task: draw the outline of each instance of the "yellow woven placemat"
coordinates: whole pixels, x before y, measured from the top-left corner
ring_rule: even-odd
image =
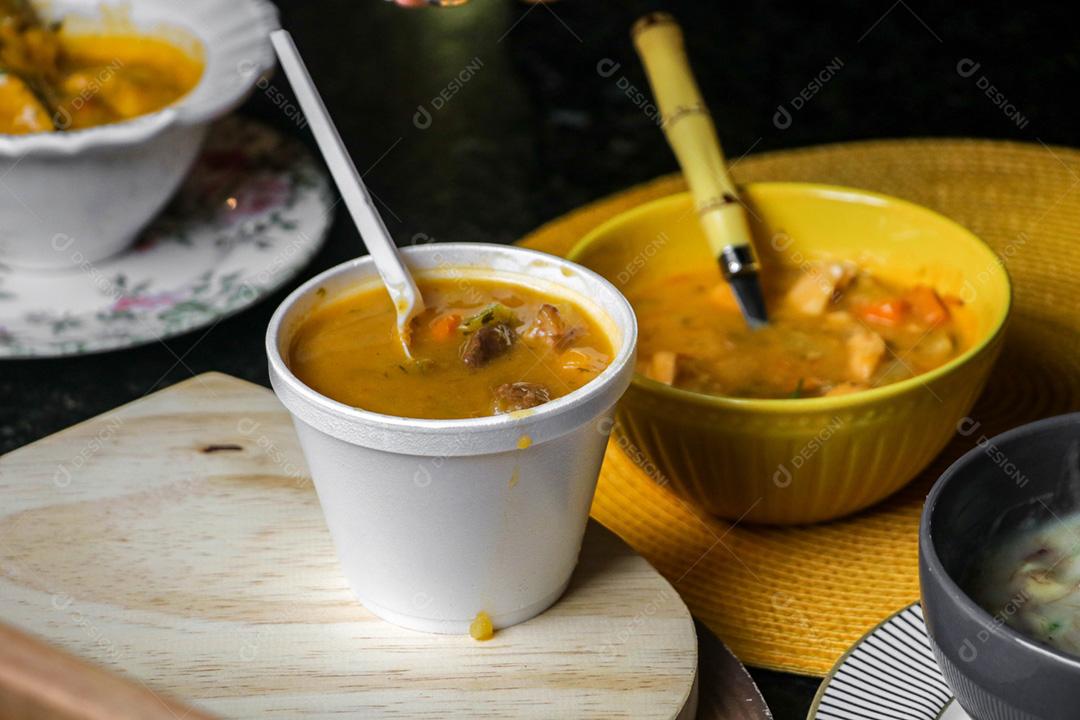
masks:
[[[907,140],[852,143],[749,156],[734,167],[739,182],[764,180],[815,181],[864,188],[905,198],[939,211],[973,230],[998,252],[1015,282],[1015,310],[1004,351],[987,389],[973,411],[974,433],[957,437],[921,476],[888,501],[853,518],[826,524],[794,528],[751,527],[711,518],[653,483],[614,442],[609,448],[592,511],[594,517],[624,538],[672,581],[695,615],[723,639],[746,664],[810,675],[824,675],[851,644],[887,615],[918,598],[917,528],[922,502],[932,482],[948,464],[982,438],[1038,418],[1080,409],[1080,151],[1036,145],[974,140]],[[684,189],[680,178],[668,176],[587,206],[541,227],[521,243],[556,254],[565,253],[584,233],[607,218],[650,199]]]

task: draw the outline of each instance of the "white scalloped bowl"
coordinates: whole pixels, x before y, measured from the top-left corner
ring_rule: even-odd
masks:
[[[20,135],[0,135],[0,263],[24,268],[57,269],[83,267],[124,250],[173,195],[196,157],[209,124],[237,107],[275,64],[268,34],[279,26],[276,7],[265,0],[128,0],[118,3],[95,0],[57,0],[41,10],[51,17],[98,17],[102,7],[122,7],[137,30],[152,34],[164,27],[192,35],[202,44],[204,73],[194,90],[163,110],[126,121],[81,130]]]

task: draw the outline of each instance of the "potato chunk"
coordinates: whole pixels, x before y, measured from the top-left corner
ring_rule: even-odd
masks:
[[[658,351],[653,354],[651,361],[647,369],[646,374],[650,378],[668,385],[673,385],[677,374],[677,356],[675,352],[669,351]]]
[[[15,75],[5,73],[0,69],[0,123],[0,132],[7,134],[22,134],[49,131],[53,130],[53,123],[48,111],[32,91],[28,85]]]
[[[859,326],[846,340],[846,344],[848,352],[848,370],[853,379],[858,382],[865,382],[869,380],[877,369],[886,351],[886,344],[882,337],[877,333]]]
[[[811,266],[794,284],[789,290],[784,300],[785,305],[794,311],[802,314],[814,316],[822,315],[837,293],[843,292],[855,277],[855,267],[849,263],[831,263],[829,264]]]
[[[571,347],[576,340],[584,333],[584,328],[578,327],[568,327],[555,306],[550,304],[543,304],[539,310],[534,320],[525,331],[525,338],[543,340],[556,351],[561,352]]]

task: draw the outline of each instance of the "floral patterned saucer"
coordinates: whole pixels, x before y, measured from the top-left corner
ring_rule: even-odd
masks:
[[[78,355],[133,346],[159,340],[211,324],[258,301],[293,277],[320,247],[333,215],[334,200],[324,171],[301,143],[244,118],[230,117],[212,126],[202,153],[176,197],[127,252],[97,263],[81,263],[73,256],[73,269],[59,272],[26,271],[0,266],[0,358]]]

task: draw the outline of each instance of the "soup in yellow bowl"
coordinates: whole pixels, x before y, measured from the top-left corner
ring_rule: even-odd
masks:
[[[934,212],[898,199],[848,188],[798,183],[759,183],[744,188],[773,323],[763,331],[749,332],[717,270],[687,193],[662,198],[619,215],[591,231],[567,256],[611,280],[633,304],[640,324],[638,373],[617,409],[616,435],[632,456],[650,463],[653,478],[718,516],[768,523],[804,523],[844,516],[883,499],[911,480],[945,445],[983,387],[1000,346],[1012,296],[1007,274],[994,252],[967,230]]]
[[[965,302],[956,295],[940,296],[930,285],[897,286],[847,260],[808,264],[801,268],[775,268],[764,280],[770,322],[762,328],[750,329],[742,316],[733,293],[716,266],[683,272],[649,283],[627,287],[626,293],[638,317],[640,334],[638,370],[647,377],[672,386],[706,394],[748,398],[799,398],[843,395],[893,383],[932,370],[957,356],[971,340],[964,331]]]

